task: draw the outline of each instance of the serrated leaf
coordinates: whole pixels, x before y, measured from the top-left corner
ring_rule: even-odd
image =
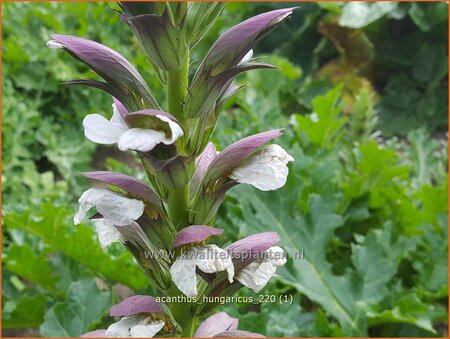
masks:
[[[322,96],[318,96],[313,99],[313,113],[307,116],[299,115],[295,115],[295,126],[299,133],[304,133],[312,145],[316,147],[322,147],[327,148],[333,145],[342,136],[343,128],[347,120],[345,117],[341,116],[341,98],[342,86],[337,86]]]
[[[44,323],[40,327],[41,335],[49,337],[78,337],[82,334],[90,330],[90,326],[95,323],[106,313],[112,302],[111,293],[107,291],[100,291],[93,276],[89,274],[85,276],[80,280],[71,284],[64,301],[56,304],[46,312]]]
[[[446,319],[445,312],[442,308],[427,304],[420,300],[416,294],[412,293],[409,293],[402,296],[395,301],[395,306],[391,309],[385,310],[379,313],[371,311],[368,312],[369,321],[371,325],[374,325],[382,323],[404,323],[411,324],[434,334],[437,332],[433,327],[432,321],[437,318]]]
[[[448,226],[446,216],[440,220],[439,229],[433,228],[429,225],[422,226],[423,234],[418,244],[418,251],[413,254],[414,261],[413,265],[417,272],[418,283],[428,291],[436,292],[448,285]]]
[[[409,166],[403,165],[395,151],[383,147],[379,145],[374,140],[361,145],[352,151],[356,162],[355,168],[349,171],[349,177],[342,183],[343,191],[348,197],[355,198],[360,197],[366,194],[370,194],[370,208],[379,208],[389,197],[389,193],[386,188],[394,185],[396,181],[407,179],[410,171]]]
[[[47,297],[43,294],[38,294],[31,296],[26,294],[22,294],[20,298],[16,301],[14,309],[10,312],[5,312],[5,307],[3,308],[2,321],[2,328],[35,328],[39,326],[42,322],[44,318],[45,309],[45,305],[47,301]]]
[[[335,229],[342,224],[342,218],[334,213],[335,202],[325,202],[319,195],[311,195],[309,202],[309,213],[307,217],[292,216],[288,209],[293,207],[297,191],[292,187],[288,192],[286,188],[271,193],[270,198],[263,194],[259,194],[247,187],[241,187],[236,197],[244,212],[244,218],[248,224],[248,233],[252,233],[264,231],[277,231],[282,239],[281,244],[288,254],[294,258],[284,271],[279,273],[283,280],[294,286],[312,300],[318,303],[339,321],[348,334],[357,335],[364,335],[365,329],[361,326],[355,298],[352,292],[353,285],[350,276],[341,277],[333,275],[330,264],[325,260],[324,247],[330,239]],[[295,257],[303,250],[306,258]]]
[[[54,273],[50,263],[45,256],[36,254],[31,247],[12,244],[3,260],[9,270],[26,279],[33,283],[55,292],[55,285],[58,279],[58,278]]]

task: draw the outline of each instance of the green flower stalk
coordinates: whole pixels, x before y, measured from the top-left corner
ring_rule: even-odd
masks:
[[[266,232],[252,235],[222,249],[213,243],[224,231],[213,226],[215,216],[228,190],[241,183],[266,191],[277,189],[285,184],[288,173],[288,162],[295,160],[280,146],[268,143],[282,135],[280,130],[266,131],[240,140],[219,152],[210,141],[221,109],[226,100],[243,87],[232,83],[237,75],[248,70],[274,67],[268,64],[254,62],[252,49],[259,41],[292,13],[291,8],[272,11],[249,19],[228,30],[214,43],[191,79],[189,73],[191,51],[209,30],[223,8],[224,3],[167,3],[119,2],[121,20],[130,27],[167,91],[167,107],[160,106],[140,73],[120,54],[105,46],[83,38],[55,34],[47,46],[64,50],[96,72],[105,81],[85,80],[70,80],[67,84],[84,85],[104,90],[112,96],[113,115],[109,120],[98,114],[89,114],[82,120],[87,139],[99,144],[117,145],[120,150],[138,152],[149,181],[142,181],[120,173],[101,171],[83,173],[93,184],[79,199],[79,209],[74,218],[75,225],[86,219],[89,210],[95,207],[96,213],[92,218],[101,245],[105,247],[119,241],[132,253],[161,297],[178,302],[160,302],[149,296],[134,296],[113,307],[109,315],[120,318],[106,329],[87,333],[85,337],[116,337],[191,336],[258,337],[262,335],[237,329],[237,321],[221,311],[198,324],[217,309],[218,304],[197,304],[194,298],[221,296],[230,296],[244,286],[259,292],[275,274],[276,268],[286,263],[284,250],[276,245],[280,239],[276,232]]]

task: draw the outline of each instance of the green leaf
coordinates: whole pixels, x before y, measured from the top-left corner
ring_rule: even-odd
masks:
[[[43,322],[45,310],[45,306],[47,302],[47,297],[43,294],[37,294],[30,296],[26,294],[22,294],[18,300],[16,301],[7,301],[3,307],[2,322],[2,328],[36,328]],[[11,302],[15,304],[10,312],[8,312],[9,304]]]
[[[444,2],[428,3],[422,3],[412,2],[408,13],[411,18],[416,25],[424,32],[429,32],[436,25],[448,19],[448,4]]]
[[[381,301],[388,293],[387,284],[393,276],[396,271],[397,265],[394,261],[387,257],[386,253],[380,245],[375,233],[371,231],[364,239],[363,243],[352,246],[352,253],[351,258],[356,270],[355,275],[359,280],[356,284],[358,293],[358,300],[367,305],[375,304]]]
[[[226,304],[223,310],[231,316],[239,319],[239,329],[263,334],[269,337],[316,337],[322,332],[317,332],[315,323],[316,319],[315,313],[307,310],[300,306],[299,293],[295,292],[291,287],[280,284],[272,284],[263,291],[257,294],[247,289],[242,289],[237,293],[248,302]]]
[[[278,301],[274,304],[262,304],[260,312],[258,313],[248,311],[243,314],[234,314],[230,311],[230,315],[239,318],[239,327],[245,330],[258,333],[262,333],[269,337],[286,337],[309,336],[314,333],[314,322],[315,318],[313,313],[302,310],[298,304],[284,304],[280,305]],[[258,300],[260,296],[256,296],[256,300]]]
[[[60,278],[57,284],[57,288],[63,291],[67,291],[71,283],[80,279],[82,274],[84,273],[85,268],[81,264],[70,258],[66,256],[61,254],[62,255],[56,256],[53,258],[52,262],[55,268],[60,275]]]
[[[341,109],[342,107],[340,101],[342,89],[342,86],[337,86],[322,96],[315,97],[313,101],[313,113],[307,116],[299,115],[295,115],[295,131],[300,134],[305,133],[310,143],[317,147],[321,147],[328,148],[336,143],[342,135],[344,125],[347,121],[346,117],[341,116]]]
[[[360,197],[366,194],[370,194],[370,207],[375,208],[379,208],[389,197],[390,192],[385,189],[394,185],[394,183],[408,178],[409,171],[409,167],[401,164],[399,159],[395,151],[382,147],[375,141],[370,141],[353,150],[353,154],[356,164],[354,169],[349,165],[349,176],[342,184],[344,193],[350,198],[355,198]]]
[[[385,310],[379,313],[375,311],[368,311],[369,323],[373,326],[382,323],[405,323],[414,325],[431,333],[436,334],[436,331],[433,327],[432,321],[435,319],[446,319],[446,312],[442,307],[438,307],[422,302],[416,294],[412,293],[407,293],[400,297],[395,302],[395,306],[391,309]]]
[[[440,84],[442,80],[446,77],[448,71],[447,54],[447,50],[445,46],[440,44],[425,43],[420,48],[413,65],[413,75],[416,80],[430,88],[434,87]]]
[[[325,192],[336,191],[338,186],[330,184],[339,167],[325,166],[321,176],[326,178],[328,185],[318,185],[312,173],[316,173],[316,167],[300,156],[302,164],[293,164],[312,171],[305,178],[313,182],[311,191],[304,177],[298,177],[299,170],[296,166],[286,185],[281,189],[270,193],[259,192],[249,187],[240,187],[231,192],[235,202],[234,208],[228,208],[227,217],[231,224],[239,224],[244,235],[266,231],[277,231],[281,238],[281,245],[287,252],[290,258],[285,267],[277,272],[282,281],[293,286],[310,300],[320,305],[324,311],[339,322],[344,336],[367,336],[368,324],[367,312],[375,307],[381,311],[390,309],[390,305],[384,305],[384,301],[390,298],[392,291],[392,284],[401,261],[412,257],[411,253],[416,247],[418,239],[401,236],[388,222],[379,229],[372,229],[365,235],[353,235],[355,242],[339,245],[349,247],[350,264],[327,255],[331,244],[339,241],[335,235],[344,225],[344,218],[337,213],[341,199],[338,195]],[[387,186],[395,177],[404,175],[404,169],[398,170],[398,160],[391,150],[370,146],[362,152],[367,157],[357,172],[364,177],[365,173],[373,173],[365,180],[372,182],[370,190],[383,189],[383,181]],[[305,207],[298,207],[299,197],[307,200]],[[445,260],[439,265],[438,272],[444,272]],[[336,264],[340,265],[340,273],[335,273],[334,268]],[[309,190],[309,197],[303,193],[304,188]],[[325,168],[329,170],[328,177],[324,176]],[[444,242],[446,237],[435,233]],[[422,323],[413,324],[423,328]],[[319,162],[320,158],[316,155],[315,161]],[[299,256],[303,251],[304,259]],[[316,193],[320,187],[320,196]],[[436,251],[436,256],[443,255]],[[375,176],[375,167],[378,172]]]
[[[408,68],[415,73],[414,77],[422,80],[420,81],[413,79],[413,75],[407,75],[403,72],[397,75],[390,77],[384,90],[385,94],[381,99],[377,106],[380,118],[380,125],[386,137],[396,134],[405,134],[409,131],[414,129],[421,128],[425,125],[429,130],[433,130],[447,126],[447,87],[445,81],[436,86],[436,83],[423,83],[428,79],[434,82],[442,75],[442,70],[434,65],[427,59],[426,54],[435,62],[441,64],[442,62],[442,56],[436,55],[436,50],[442,50],[442,47],[436,47],[427,51],[424,46],[420,49],[421,57],[412,58],[415,68]],[[425,69],[421,69],[420,65],[426,63]],[[424,86],[427,90],[424,94]],[[445,70],[447,66],[445,65],[443,69]],[[428,116],[425,120],[424,115]],[[436,48],[435,52],[431,51]],[[429,70],[430,74],[426,73]]]
[[[434,182],[439,182],[446,176],[447,168],[447,162],[445,157],[439,156],[439,153],[441,146],[438,141],[430,137],[430,135],[423,128],[408,133],[407,138],[409,146],[406,150],[408,157],[408,159],[411,163],[414,176],[413,175],[414,184],[417,186],[421,186],[425,184],[430,185]],[[429,197],[435,196],[432,193]]]
[[[429,225],[427,225],[422,228],[424,233],[418,244],[418,249],[413,256],[414,259],[413,266],[418,273],[417,274],[418,283],[426,289],[427,291],[436,292],[444,287],[448,286],[448,228],[447,217],[444,215],[440,222],[438,230],[434,229]]]
[[[41,335],[49,337],[78,337],[91,329],[91,325],[95,324],[105,313],[112,304],[111,293],[106,291],[100,291],[93,276],[89,274],[85,276],[80,280],[71,284],[64,301],[56,304],[46,312],[44,323],[40,327]]]
[[[12,244],[3,260],[6,264],[6,267],[12,272],[32,282],[52,291],[55,291],[55,285],[58,279],[58,278],[54,273],[50,263],[45,256],[40,256],[34,252],[32,248],[28,246],[21,246],[16,244]]]
[[[93,229],[85,225],[73,226],[72,217],[75,212],[65,207],[46,202],[41,205],[40,209],[31,208],[24,213],[19,214],[15,212],[11,212],[5,215],[5,228],[18,229],[23,229],[42,239],[46,245],[53,250],[60,251],[72,259],[112,280],[122,283],[136,289],[144,288],[147,284],[147,280],[140,268],[137,266],[129,253],[123,253],[118,256],[112,257],[103,251],[98,242],[95,238]],[[120,266],[120,270],[116,269]]]
[[[297,190],[292,186],[288,192],[286,187],[269,195],[257,194],[249,187],[240,187],[239,192],[235,197],[241,207],[241,211],[249,229],[245,229],[247,234],[266,231],[278,231],[282,240],[281,245],[285,248],[289,256],[293,257],[284,271],[279,273],[283,280],[295,287],[310,299],[316,302],[337,319],[348,335],[364,335],[365,331],[360,319],[361,315],[357,308],[355,297],[352,293],[353,285],[350,276],[336,276],[332,273],[331,266],[325,259],[325,247],[332,237],[334,230],[342,224],[342,217],[334,213],[336,201],[327,202],[317,195],[311,195],[309,201],[309,212],[306,217],[292,216],[289,210],[293,208]],[[305,259],[298,256],[303,250],[305,254]]]
[[[398,4],[394,2],[376,2],[372,3],[358,2],[349,2],[344,5],[342,9],[341,14],[339,21],[339,24],[344,27],[355,28],[355,29],[364,27],[378,20],[389,13],[393,11],[397,8]]]

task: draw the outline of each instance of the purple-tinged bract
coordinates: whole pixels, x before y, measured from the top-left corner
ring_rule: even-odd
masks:
[[[221,229],[203,225],[191,225],[181,230],[176,236],[173,242],[173,248],[192,243],[199,242],[206,240],[211,237],[222,234],[223,230]]]
[[[154,191],[144,182],[140,180],[130,176],[116,172],[102,171],[95,171],[91,172],[86,172],[81,174],[90,179],[107,184],[117,187],[135,196],[140,199],[148,201],[156,205],[160,205],[160,201],[158,197]]]
[[[260,255],[279,242],[280,238],[277,232],[263,232],[261,233],[254,234],[237,241],[233,243],[226,248],[227,251],[230,255],[237,269],[241,269],[262,256]]]
[[[106,330],[104,329],[98,329],[100,330],[95,330],[81,335],[80,337],[83,338],[105,338],[106,336]]]
[[[141,313],[163,313],[163,309],[161,305],[151,296],[136,295],[131,297],[124,300],[110,309],[110,316],[126,317]]]
[[[158,105],[141,74],[121,55],[112,49],[99,43],[79,37],[55,34],[51,37],[73,56],[87,65],[107,82],[112,87],[120,90],[121,98],[117,98],[124,104],[128,105],[128,109],[135,110],[138,108],[158,108]],[[129,93],[134,93],[136,98],[140,98],[144,101],[136,100],[132,103]],[[85,85],[90,85],[86,81]]]
[[[195,333],[193,337],[212,337],[222,332],[230,330],[236,330],[238,325],[238,319],[230,317],[227,313],[223,312],[219,312],[207,318],[199,327]]]
[[[219,333],[213,337],[224,338],[265,338],[265,336],[258,333],[240,330],[234,330],[230,331],[226,331]]]

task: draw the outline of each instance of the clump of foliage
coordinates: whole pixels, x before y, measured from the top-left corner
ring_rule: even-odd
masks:
[[[408,131],[423,127],[432,132],[447,131],[448,79],[447,51],[448,39],[448,13],[446,4],[437,2],[423,3],[414,2],[368,3],[339,2],[327,3],[301,3],[289,23],[263,41],[256,51],[274,52],[288,58],[302,69],[303,77],[297,81],[296,94],[293,98],[299,112],[309,112],[312,108],[312,99],[317,95],[321,95],[339,83],[344,82],[343,94],[345,111],[350,112],[361,87],[365,87],[376,93],[375,105],[379,118],[378,128],[386,135],[406,135]],[[222,20],[239,20],[240,16],[279,7],[283,4],[269,3],[234,3],[227,8],[233,15]]]

